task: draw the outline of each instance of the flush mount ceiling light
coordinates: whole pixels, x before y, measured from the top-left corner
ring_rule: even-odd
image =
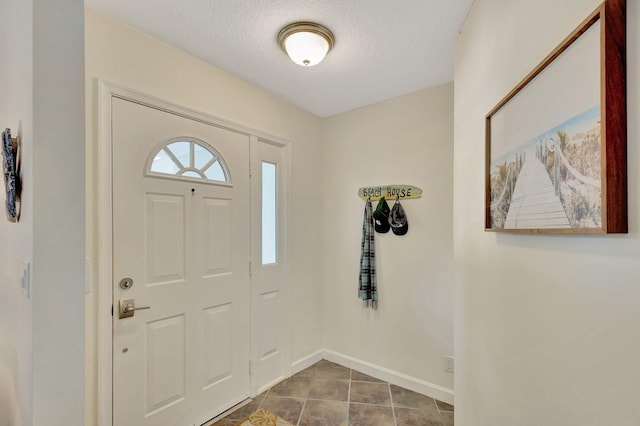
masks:
[[[334,45],[334,37],[330,30],[318,24],[310,22],[296,22],[285,27],[278,33],[278,43],[292,61],[301,66],[313,66],[321,62]]]

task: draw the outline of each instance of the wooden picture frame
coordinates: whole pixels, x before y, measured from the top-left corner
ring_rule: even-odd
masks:
[[[626,0],[606,0],[591,14],[503,99],[486,116],[485,197],[485,231],[528,233],[608,234],[628,232],[627,209],[626,131]]]

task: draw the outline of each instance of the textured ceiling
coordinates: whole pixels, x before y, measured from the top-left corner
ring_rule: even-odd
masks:
[[[86,6],[187,52],[213,65],[278,95],[314,114],[324,117],[450,81],[453,77],[453,46],[456,35],[473,0],[180,0],[85,0]],[[315,21],[327,27],[335,34],[336,44],[324,61],[316,66],[305,69],[291,62],[277,44],[276,38],[281,27],[296,21]]]

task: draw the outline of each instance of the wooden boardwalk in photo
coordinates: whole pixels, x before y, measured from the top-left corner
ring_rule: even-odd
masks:
[[[533,155],[528,155],[519,175],[516,184],[504,226],[507,229],[548,228],[570,228],[570,224],[559,197],[555,195],[554,186],[543,164]]]

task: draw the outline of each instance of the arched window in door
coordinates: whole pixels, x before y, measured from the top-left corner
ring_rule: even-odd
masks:
[[[195,180],[201,180],[211,183],[232,183],[228,168],[220,154],[207,143],[198,139],[187,137],[173,139],[162,145],[151,154],[147,162],[146,175],[151,176],[171,177],[176,179]]]

